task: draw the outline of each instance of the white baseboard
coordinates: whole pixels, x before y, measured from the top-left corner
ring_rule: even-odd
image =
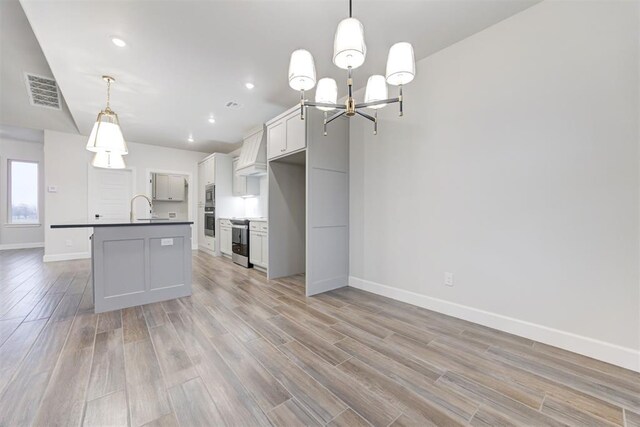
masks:
[[[629,348],[572,333],[467,306],[405,290],[395,288],[355,277],[349,276],[349,286],[427,309],[496,329],[590,357],[635,371],[640,372],[640,350]]]
[[[39,248],[44,247],[44,243],[42,242],[39,242],[35,243],[28,243],[6,244],[0,244],[0,251],[3,250],[27,249],[34,248]]]
[[[43,262],[51,262],[64,261],[91,258],[91,252],[79,252],[77,253],[67,253],[61,254],[43,255]]]

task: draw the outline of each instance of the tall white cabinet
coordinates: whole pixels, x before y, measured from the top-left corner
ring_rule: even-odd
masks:
[[[220,228],[217,219],[223,217],[230,217],[235,215],[232,193],[232,157],[226,154],[218,153],[214,153],[201,161],[198,165],[198,206],[199,224],[202,223],[198,228],[198,237],[199,249],[214,255],[220,255]],[[215,237],[205,235],[204,230],[204,221],[205,189],[207,185],[215,185],[215,212],[216,222]]]
[[[305,115],[305,120],[300,120],[300,107],[296,106],[267,123],[267,149],[269,164],[269,199],[268,278],[274,278],[305,273],[307,296],[346,286],[348,282],[349,242],[349,183],[348,179],[349,123],[347,118],[336,119],[328,126],[328,136],[323,135],[323,112],[309,107]]]

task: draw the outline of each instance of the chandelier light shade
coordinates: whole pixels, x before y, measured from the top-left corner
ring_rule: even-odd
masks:
[[[108,76],[102,76],[107,83],[107,101],[106,108],[99,113],[93,127],[86,146],[87,150],[94,152],[106,151],[115,154],[124,155],[128,154],[128,148],[122,133],[117,115],[114,111],[110,109],[110,86],[114,79]]]
[[[352,0],[348,0],[349,17],[339,22],[335,35],[333,61],[336,66],[347,71],[347,92],[344,103],[337,104],[337,86],[335,80],[323,77],[318,83],[314,101],[306,100],[304,91],[313,88],[316,82],[315,65],[311,53],[303,49],[294,51],[291,56],[289,71],[289,84],[295,90],[300,91],[300,118],[304,120],[307,107],[314,107],[324,111],[324,135],[327,136],[327,125],[342,116],[351,117],[358,115],[372,122],[374,135],[377,134],[378,119],[377,110],[393,103],[399,103],[399,116],[403,116],[403,85],[412,81],[415,75],[415,63],[412,45],[406,42],[395,43],[390,49],[387,64],[386,75],[372,75],[367,82],[364,102],[359,103],[355,100],[353,86],[353,70],[364,63],[366,56],[366,47],[363,26],[352,14]],[[387,83],[398,87],[398,96],[389,97]],[[374,114],[369,114],[365,109],[372,109]],[[329,116],[328,111],[338,110]]]
[[[364,30],[362,25],[359,20],[351,17],[343,20],[339,23],[335,34],[333,62],[336,66],[342,69],[356,69],[364,63],[366,56],[366,45],[364,39]]]
[[[318,81],[315,98],[316,103],[333,104],[337,104],[337,85],[335,80],[331,78],[323,78]],[[335,110],[335,107],[318,106],[318,109],[325,111],[330,111]]]
[[[302,49],[300,49],[293,52],[291,55],[289,67],[289,86],[295,90],[302,91],[312,89],[316,83],[316,71],[313,57],[309,51]]]
[[[371,75],[368,80],[365,92],[365,103],[373,103],[379,101],[385,101],[388,97],[388,91],[385,79],[385,77],[381,75]],[[379,109],[384,107],[388,104],[384,103],[382,104],[369,105],[368,108],[375,109]]]
[[[406,42],[400,42],[395,44],[390,48],[387,62],[386,75],[386,81],[391,85],[397,86],[406,84],[412,81],[415,75],[415,62],[413,48],[411,44]]]
[[[91,163],[93,167],[109,169],[123,169],[126,167],[124,159],[122,155],[109,152],[105,151],[100,151],[95,153]]]
[[[86,147],[88,151],[96,152],[107,151],[116,154],[124,155],[128,154],[128,148],[124,139],[118,122],[117,115],[109,113],[106,110],[99,113],[96,123],[95,122]]]

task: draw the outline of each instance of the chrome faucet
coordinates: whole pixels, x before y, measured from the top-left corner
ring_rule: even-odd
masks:
[[[139,197],[142,197],[146,199],[150,207],[150,213],[154,212],[153,211],[153,206],[152,202],[150,198],[143,194],[138,194],[132,197],[130,204],[130,221],[133,222],[134,220],[134,215],[133,204],[135,199]]]

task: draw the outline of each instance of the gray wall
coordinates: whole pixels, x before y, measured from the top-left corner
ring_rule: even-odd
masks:
[[[398,119],[396,105],[382,110],[378,136],[373,136],[370,122],[356,118],[350,122],[350,272],[352,284],[395,297],[640,369],[639,201],[638,132],[638,2],[544,2],[418,62],[416,79],[405,88],[405,116]],[[454,272],[454,287],[443,286],[444,272]]]

